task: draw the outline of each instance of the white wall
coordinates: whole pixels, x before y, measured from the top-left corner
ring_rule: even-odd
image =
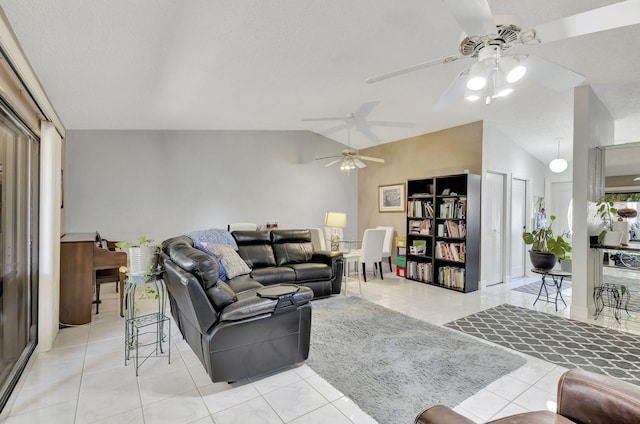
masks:
[[[281,228],[323,227],[324,211],[346,211],[351,218],[344,235],[348,237],[357,230],[357,174],[346,175],[335,166],[326,168],[315,157],[339,154],[344,146],[317,134],[305,131],[68,131],[66,145],[66,170],[67,190],[65,194],[66,232],[99,231],[104,238],[133,240],[142,235],[160,241],[187,231],[209,228],[225,228],[229,222],[255,222],[259,224],[276,221]]]
[[[595,147],[613,144],[614,134],[614,119],[604,105],[589,86],[581,86],[574,89],[573,192],[573,202],[572,273],[572,280],[581,283],[572,285],[572,295],[571,318],[585,319],[593,314],[594,308],[592,295],[594,286],[601,270],[600,257],[597,251],[588,247],[588,201],[596,201],[604,191],[604,177],[602,156]]]
[[[503,250],[505,254],[504,268],[505,282],[510,281],[509,270],[511,269],[510,256],[511,249],[509,233],[508,232],[511,227],[511,178],[521,179],[527,181],[527,218],[532,216],[534,196],[545,196],[545,171],[546,165],[532,156],[512,141],[493,124],[485,121],[483,133],[483,179],[488,171],[505,175],[504,218],[505,233]],[[483,271],[490,268],[485,263],[493,260],[495,254],[489,251],[486,241],[483,239],[481,251],[481,286],[487,281]],[[489,199],[483,188],[482,199],[482,210],[486,209],[485,204]],[[528,221],[528,226],[532,223]]]

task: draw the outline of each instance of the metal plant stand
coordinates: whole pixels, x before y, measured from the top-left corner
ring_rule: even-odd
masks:
[[[166,303],[166,287],[159,271],[152,274],[128,274],[125,281],[124,300],[125,330],[125,367],[130,360],[134,359],[137,377],[139,368],[149,357],[167,357],[170,364],[170,318],[164,314]],[[136,316],[136,291],[148,287],[148,283],[152,285],[157,300],[158,308],[157,312]]]

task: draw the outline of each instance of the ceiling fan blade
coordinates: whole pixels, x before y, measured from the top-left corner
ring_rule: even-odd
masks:
[[[554,41],[588,34],[623,27],[640,23],[640,0],[628,0],[573,15],[535,27],[534,30],[537,38],[542,43],[546,43]]]
[[[343,156],[341,155],[332,155],[334,156],[322,157],[315,158],[315,160],[320,160],[331,159],[340,158]]]
[[[435,112],[443,111],[451,107],[453,103],[463,97],[466,86],[464,77],[469,73],[470,68],[467,68],[458,75],[443,94],[434,106],[432,110]]]
[[[379,101],[370,101],[372,102],[367,102],[363,103],[353,115],[355,119],[363,119],[371,113],[371,111],[381,102]]]
[[[421,63],[405,68],[394,71],[374,77],[367,79],[366,83],[370,84],[412,72],[430,67],[436,65],[449,63],[459,59],[467,58],[463,56],[449,56],[447,57],[441,58]]]
[[[318,131],[318,133],[319,133],[326,136],[333,133],[344,129],[348,127],[349,126],[345,123],[338,125],[331,127],[325,130]]]
[[[356,127],[356,129],[364,135],[368,139],[374,143],[379,144],[381,141],[379,137],[374,133],[372,131],[369,126],[367,121],[362,122],[358,121],[355,121]]]
[[[303,121],[330,121],[341,120],[343,121],[347,119],[347,117],[322,117],[320,118],[307,118],[300,120]]]
[[[384,159],[371,157],[365,156],[358,156],[358,159],[381,163],[385,163],[385,161]]]
[[[585,80],[584,76],[562,66],[536,56],[529,55],[523,62],[527,68],[525,78],[529,78],[539,84],[550,89],[560,92],[576,87]]]
[[[367,121],[368,125],[373,126],[384,126],[388,127],[409,128],[413,128],[415,127],[415,123],[411,122],[404,122],[382,121]]]
[[[442,0],[465,33],[470,36],[478,35],[491,34],[497,33],[495,22],[487,0]]]
[[[336,159],[324,165],[326,167],[333,165],[341,161],[342,159],[340,158],[338,159]]]
[[[362,161],[357,158],[355,160],[354,158],[354,163],[357,167],[361,169],[366,167],[366,164],[362,162]]]

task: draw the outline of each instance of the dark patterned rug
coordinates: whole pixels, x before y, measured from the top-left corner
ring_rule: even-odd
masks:
[[[599,326],[559,317],[507,304],[504,304],[445,324],[446,327],[510,348],[567,368],[577,367],[582,369],[616,377],[640,386],[640,336],[630,334]]]
[[[537,296],[539,292],[541,285],[541,281],[536,281],[534,282],[517,287],[516,287],[511,290],[532,294]],[[562,286],[562,291],[563,297],[571,297],[570,292],[565,292],[566,289],[571,289],[572,285],[570,281],[563,281]],[[550,297],[556,295],[556,289],[554,285],[547,285],[546,286]],[[543,296],[545,295],[544,288],[541,295]]]

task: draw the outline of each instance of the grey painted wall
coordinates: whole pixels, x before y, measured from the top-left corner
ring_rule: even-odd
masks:
[[[187,231],[209,228],[226,228],[227,223],[245,221],[262,224],[275,221],[283,228],[323,227],[324,211],[345,211],[348,215],[348,226],[345,230],[345,237],[353,237],[357,228],[357,172],[347,176],[335,166],[326,168],[315,157],[339,154],[345,146],[311,132],[302,131],[82,131],[67,131],[65,180],[66,232],[99,231],[105,238],[134,240],[141,234],[158,241]]]

